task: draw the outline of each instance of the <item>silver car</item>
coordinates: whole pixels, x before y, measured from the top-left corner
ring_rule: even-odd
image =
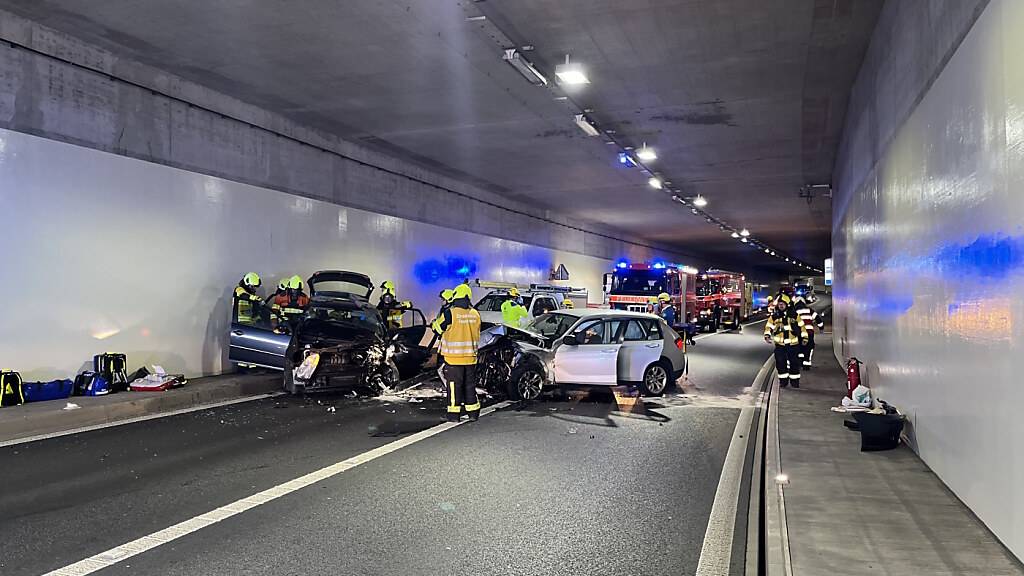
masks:
[[[538,336],[543,342],[542,347],[520,341],[519,346],[524,354],[535,357],[534,368],[542,372],[543,386],[572,385],[611,386],[622,384],[638,384],[646,395],[660,395],[682,375],[686,367],[685,342],[661,317],[650,314],[616,310],[592,309],[564,309],[538,316],[523,330]],[[519,396],[528,397],[534,395],[525,390]]]

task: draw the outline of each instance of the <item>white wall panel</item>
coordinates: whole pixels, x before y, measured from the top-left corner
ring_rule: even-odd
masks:
[[[93,354],[108,350],[128,353],[131,367],[152,362],[193,376],[224,371],[231,291],[243,273],[256,270],[264,279],[264,293],[288,274],[308,275],[318,269],[350,269],[365,272],[378,283],[388,278],[396,281],[401,299],[411,299],[427,311],[436,310],[438,292],[457,283],[458,267],[467,266],[472,277],[516,282],[544,282],[551,267],[562,262],[570,270],[572,285],[588,288],[593,302],[601,299],[601,275],[611,267],[610,261],[367,212],[0,129],[0,203],[4,216],[0,231],[0,280],[6,305],[0,325],[0,366],[20,369],[28,379],[69,376],[89,362]]]
[[[908,413],[912,440],[923,459],[1018,557],[1024,557],[1024,455],[1021,444],[1024,433],[1022,372],[1024,353],[1024,34],[1024,1],[992,1],[906,122],[898,130],[869,173],[851,174],[839,182],[841,202],[847,204],[833,240],[836,263],[835,339],[837,357],[857,356],[865,362],[865,376],[877,395]]]

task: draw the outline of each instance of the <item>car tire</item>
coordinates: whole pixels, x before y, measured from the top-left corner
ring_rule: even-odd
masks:
[[[663,360],[650,364],[645,370],[640,386],[645,396],[659,396],[665,393],[673,381],[672,375],[673,371]]]
[[[296,394],[297,390],[296,389],[293,372],[294,368],[294,364],[289,353],[286,353],[283,363],[283,389],[290,394]]]
[[[527,362],[512,371],[507,387],[507,396],[513,400],[533,401],[541,397],[546,380],[543,368],[535,362]]]

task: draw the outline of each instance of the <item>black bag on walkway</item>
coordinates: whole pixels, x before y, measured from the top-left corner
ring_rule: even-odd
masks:
[[[861,452],[889,450],[896,448],[900,442],[900,438],[904,425],[904,416],[897,414],[872,414],[864,412],[855,412],[853,416],[859,427],[862,442],[861,447]]]
[[[111,392],[127,391],[130,383],[126,370],[127,364],[125,354],[115,353],[108,352],[94,356],[94,372],[102,376],[107,382]]]
[[[24,399],[22,383],[22,379],[19,373],[15,371],[5,370],[0,370],[0,407],[24,404]]]

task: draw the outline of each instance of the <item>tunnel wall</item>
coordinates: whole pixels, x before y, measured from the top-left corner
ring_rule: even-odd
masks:
[[[570,285],[588,288],[592,302],[602,300],[601,279],[613,261],[370,212],[0,129],[0,203],[6,216],[0,230],[0,281],[7,303],[0,329],[0,366],[19,369],[29,380],[71,376],[97,353],[110,350],[127,353],[132,369],[147,362],[193,376],[219,373],[225,369],[232,289],[244,273],[256,270],[264,279],[263,295],[283,277],[298,273],[304,278],[321,269],[351,269],[369,274],[377,282],[394,279],[401,299],[411,299],[429,313],[437,309],[439,290],[455,285],[465,276],[497,281],[546,282],[551,268],[563,263],[570,272]]]
[[[1024,557],[1024,455],[1019,439],[1024,435],[1022,369],[1024,353],[1024,41],[1024,2],[1013,0],[888,2],[854,89],[836,172],[833,247],[835,263],[835,353],[840,360],[854,355],[863,361],[862,373],[878,398],[891,402],[909,416],[908,439],[926,463],[1018,558]]]

